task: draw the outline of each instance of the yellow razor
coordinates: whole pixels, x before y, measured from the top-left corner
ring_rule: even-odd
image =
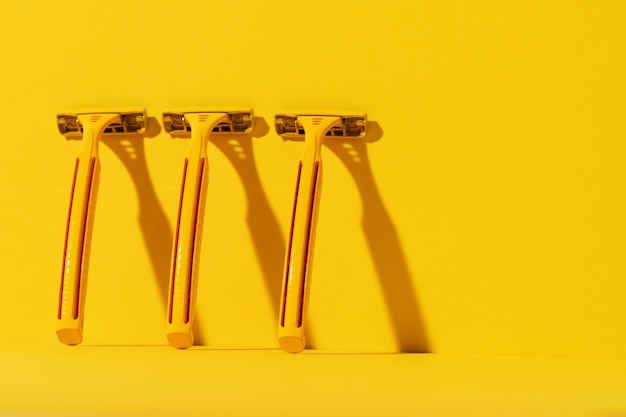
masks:
[[[211,134],[250,134],[254,126],[254,116],[251,108],[221,108],[215,109],[191,108],[163,112],[164,129],[176,137],[191,135],[190,150],[184,163],[182,183],[174,239],[167,310],[166,331],[168,342],[173,347],[181,349],[193,346],[193,324],[195,312],[201,239],[208,178],[207,143]]]
[[[367,126],[367,118],[365,113],[339,111],[335,112],[293,111],[275,114],[275,125],[277,133],[284,138],[296,138],[304,136],[304,150],[298,164],[295,194],[291,220],[290,232],[286,251],[278,329],[278,338],[281,349],[290,353],[300,353],[305,347],[305,325],[311,282],[314,242],[322,180],[321,146],[324,138],[364,138]]]
[[[99,182],[100,164],[98,154],[99,139],[104,135],[142,134],[145,130],[147,121],[144,109],[128,109],[78,111],[64,112],[57,115],[57,122],[59,130],[67,139],[82,139],[82,146],[75,163],[65,235],[62,272],[56,329],[57,336],[62,343],[69,345],[77,345],[83,341],[83,325],[90,247],[98,186]]]

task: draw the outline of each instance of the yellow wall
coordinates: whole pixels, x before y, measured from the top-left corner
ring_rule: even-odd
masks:
[[[104,106],[144,106],[152,117],[147,139],[130,143],[107,140],[101,148],[102,175],[93,239],[85,329],[86,344],[163,344],[169,258],[182,166],[190,141],[170,138],[160,127],[160,114],[166,107],[204,105],[252,105],[260,119],[255,136],[235,144],[214,139],[210,149],[210,180],[202,252],[197,331],[201,342],[215,346],[275,347],[277,306],[296,165],[303,143],[282,141],[272,129],[274,111],[288,108],[335,108],[367,111],[372,122],[366,142],[328,141],[324,150],[325,178],[319,222],[310,313],[309,346],[322,349],[394,350],[626,358],[626,122],[626,2],[405,1],[211,2],[4,0],[0,8],[3,97],[0,110],[4,139],[0,155],[1,229],[0,325],[6,338],[55,340],[54,323],[71,173],[80,142],[66,140],[56,131],[55,113],[66,108]],[[236,144],[244,148],[244,159],[235,156]]]

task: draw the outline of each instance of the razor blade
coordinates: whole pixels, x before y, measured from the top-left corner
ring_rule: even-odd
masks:
[[[118,112],[93,110],[87,111],[73,111],[63,112],[57,115],[57,123],[60,133],[69,138],[81,137],[83,133],[84,128],[78,117],[79,115],[100,114],[115,114],[119,116],[114,120],[104,129],[103,134],[141,134],[145,132],[147,122],[147,118],[143,109],[136,109],[124,109]]]
[[[254,125],[254,115],[252,109],[248,108],[229,108],[225,109],[221,108],[191,108],[179,110],[163,112],[163,119],[164,129],[170,133],[191,133],[191,125],[185,115],[192,113],[197,113],[201,114],[208,113],[227,113],[227,119],[216,124],[212,129],[212,133],[250,133]]]
[[[147,118],[143,110],[139,109],[106,110],[95,109],[90,111],[62,112],[57,117],[58,130],[67,138],[82,138],[82,145],[74,164],[74,171],[70,194],[70,200],[64,242],[63,263],[60,286],[56,328],[58,338],[63,344],[76,345],[83,341],[83,327],[91,241],[100,173],[100,165],[98,152],[100,137],[107,134],[141,133],[145,131]]]
[[[321,157],[323,141],[329,137],[333,139],[341,137],[354,138],[364,138],[367,126],[366,114],[356,112],[338,112],[295,111],[278,113],[275,117],[276,132],[283,137],[295,137],[304,136],[304,149],[298,165],[291,220],[291,224],[285,259],[278,328],[278,338],[281,349],[290,353],[298,353],[305,349],[305,328],[312,277],[312,264],[320,199],[321,195],[323,166]]]
[[[327,111],[322,112],[308,111],[293,111],[291,112],[280,112],[275,115],[275,127],[278,134],[283,137],[303,137],[305,134],[305,130],[301,123],[298,122],[298,117],[307,116],[317,116],[321,117],[328,116],[336,116],[341,118],[341,124],[333,126],[324,135],[329,136],[353,138],[361,138],[365,136],[367,128],[367,117],[365,113],[350,112],[342,111],[331,112]]]
[[[163,123],[166,131],[175,136],[191,136],[190,148],[183,167],[183,178],[178,206],[178,213],[174,236],[166,324],[166,333],[168,342],[172,347],[183,349],[191,347],[194,343],[193,331],[199,276],[199,264],[205,203],[207,194],[209,165],[208,160],[207,143],[211,135],[246,134],[251,132],[254,126],[254,116],[251,108],[205,108],[178,109],[163,112]]]

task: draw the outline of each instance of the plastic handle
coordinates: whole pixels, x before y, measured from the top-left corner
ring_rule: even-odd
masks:
[[[195,312],[200,251],[208,179],[207,142],[213,128],[219,123],[228,119],[228,115],[224,113],[185,113],[185,118],[190,125],[192,134],[190,151],[185,161],[179,204],[177,224],[175,229],[166,324],[166,333],[169,344],[173,347],[182,349],[193,346],[193,324]]]
[[[304,331],[311,284],[313,255],[317,218],[322,182],[322,170],[321,149],[323,137],[330,128],[342,121],[339,117],[298,116],[298,121],[305,130],[305,148],[298,166],[296,185],[290,232],[285,260],[278,332],[279,343],[282,350],[291,353],[301,352],[305,347],[305,335]]]
[[[65,238],[62,275],[60,290],[56,330],[57,336],[62,343],[69,345],[81,344],[83,337],[83,327],[90,247],[96,199],[99,181],[100,165],[98,157],[98,150],[99,138],[110,123],[120,116],[116,114],[89,114],[77,116],[83,127],[82,147],[76,160],[72,186]]]

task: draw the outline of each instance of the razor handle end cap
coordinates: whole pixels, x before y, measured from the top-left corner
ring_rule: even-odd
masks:
[[[288,353],[299,353],[304,350],[305,346],[304,340],[302,338],[289,336],[279,338],[280,349]]]
[[[168,333],[167,337],[169,345],[175,348],[180,349],[186,349],[193,346],[193,338],[192,334],[184,333]]]
[[[82,333],[79,329],[66,328],[60,329],[56,331],[59,341],[67,345],[77,345],[81,343],[83,339]]]

